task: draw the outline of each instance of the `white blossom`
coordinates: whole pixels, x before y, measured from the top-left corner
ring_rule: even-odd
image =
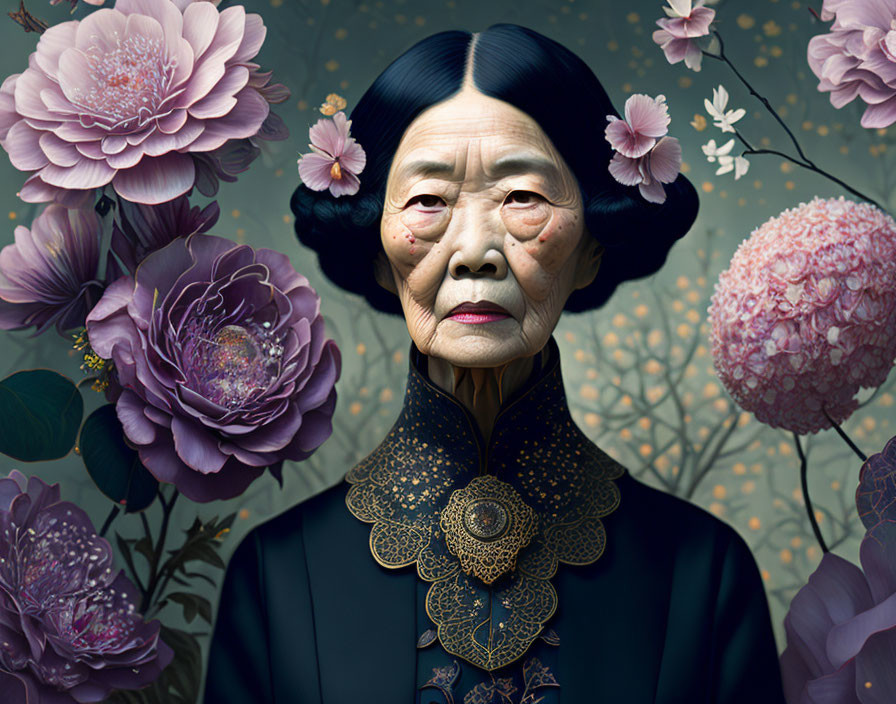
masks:
[[[741,108],[736,110],[726,110],[729,97],[727,90],[720,84],[717,89],[713,89],[713,100],[711,103],[708,99],[704,99],[704,103],[707,113],[715,120],[714,125],[722,130],[722,132],[735,132],[732,124],[743,118],[746,113],[745,109]]]
[[[709,162],[714,162],[719,157],[728,155],[734,145],[734,140],[733,138],[720,147],[717,147],[714,139],[709,140],[706,144],[701,147]]]
[[[715,171],[716,175],[720,175],[731,172],[733,169],[735,173],[735,180],[737,180],[746,173],[749,167],[749,161],[743,156],[720,155],[718,158],[719,168]]]

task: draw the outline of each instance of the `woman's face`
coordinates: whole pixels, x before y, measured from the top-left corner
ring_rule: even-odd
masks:
[[[422,352],[463,367],[496,367],[540,351],[546,343],[571,292],[592,282],[600,261],[599,244],[585,231],[583,205],[575,177],[538,124],[529,116],[509,104],[467,87],[449,100],[427,109],[413,121],[404,134],[389,171],[381,227],[381,240],[390,268],[380,265],[378,280],[399,295],[412,339]]]

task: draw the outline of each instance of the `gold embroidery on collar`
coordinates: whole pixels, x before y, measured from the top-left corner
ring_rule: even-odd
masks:
[[[534,536],[527,546],[520,545],[515,568],[488,584],[473,575],[479,572],[490,578],[492,573],[475,568],[468,575],[450,549],[444,530],[453,530],[456,522],[449,507],[452,493],[474,482],[478,467],[460,466],[446,451],[419,438],[437,436],[463,456],[479,457],[475,433],[436,419],[425,408],[425,394],[415,399],[414,383],[429,387],[429,381],[413,373],[408,388],[408,401],[401,420],[372,454],[350,471],[346,477],[351,486],[345,501],[358,520],[371,523],[370,548],[374,559],[384,567],[399,568],[415,564],[420,578],[431,583],[425,604],[445,651],[486,670],[496,670],[522,657],[557,609],[557,594],[550,581],[560,564],[589,565],[601,557],[607,541],[602,520],[620,505],[620,493],[614,482],[627,470],[590,442],[570,419],[566,408],[543,440],[532,440],[540,435],[516,428],[524,439],[514,449],[489,459],[488,472],[511,486],[525,504],[536,507]],[[541,412],[527,421],[535,425],[547,421]],[[562,384],[557,373],[554,382]]]

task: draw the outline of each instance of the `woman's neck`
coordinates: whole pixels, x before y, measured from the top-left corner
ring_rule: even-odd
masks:
[[[486,443],[488,443],[498,411],[503,400],[512,394],[523,385],[532,373],[535,357],[519,358],[499,367],[489,368],[458,367],[440,358],[428,357],[428,374],[433,383],[454,396],[469,410],[477,422]],[[544,355],[547,351],[543,350],[535,356]]]

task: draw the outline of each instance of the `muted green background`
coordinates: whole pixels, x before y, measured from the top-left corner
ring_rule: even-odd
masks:
[[[438,0],[434,2],[321,0],[247,0],[247,9],[261,13],[269,30],[259,61],[293,92],[290,100],[277,108],[293,132],[290,141],[265,145],[264,155],[234,184],[223,184],[218,198],[223,214],[214,233],[287,253],[321,294],[330,332],[341,346],[344,364],[333,436],[309,462],[286,468],[283,490],[267,475],[236,500],[202,505],[179,502],[172,527],[184,530],[197,512],[204,517],[238,511],[239,517],[222,550],[228,555],[251,527],[335,482],[382,439],[400,408],[410,342],[403,321],[371,312],[361,300],[333,288],[321,276],[314,255],[295,241],[288,201],[297,183],[296,157],[307,145],[307,129],[320,115],[316,108],[330,91],[346,97],[349,111],[387,63],[422,37],[446,29],[482,30],[496,21],[529,25],[573,49],[595,70],[619,111],[630,93],[666,94],[672,120],[669,132],[683,143],[684,169],[701,193],[701,212],[692,232],[675,246],[664,269],[656,277],[623,285],[603,310],[562,319],[557,332],[567,387],[575,418],[592,439],[646,482],[691,499],[733,525],[752,546],[765,580],[780,649],[784,648],[782,621],[790,600],[819,562],[820,552],[812,537],[799,492],[798,463],[790,434],[767,428],[735,408],[713,372],[704,319],[714,283],[739,243],[766,219],[815,195],[834,196],[844,193],[819,175],[791,167],[775,156],[753,156],[746,177],[716,176],[699,147],[711,138],[722,144],[728,137],[710,125],[701,130],[690,124],[715,86],[723,84],[731,95],[730,107],[748,108],[738,128],[755,144],[794,153],[793,146],[779,125],[720,62],[706,60],[700,73],[669,65],[650,38],[662,6],[656,0],[603,1]],[[800,1],[716,2],[715,7],[729,57],[788,123],[808,155],[819,165],[892,209],[892,131],[860,128],[860,105],[834,110],[805,63],[807,40],[825,29]],[[862,527],[855,514],[854,495],[860,463],[832,431],[807,438],[812,494],[826,539],[843,556],[855,562]],[[1,333],[2,374],[25,368],[52,367],[79,379],[79,361],[67,342],[51,332],[37,339],[22,333]],[[74,455],[59,461],[28,466],[0,458],[0,474],[15,467],[62,484],[63,497],[85,506],[98,526],[110,508]],[[843,426],[867,454],[879,451],[894,431],[893,374],[880,390],[859,395],[866,404]],[[14,195],[24,178],[0,156],[0,216],[7,219],[2,243],[12,242],[15,225],[27,225],[38,210]],[[9,21],[0,24],[4,76],[22,70],[37,39]],[[30,0],[29,10],[51,23],[69,20],[68,8]],[[131,515],[117,520],[113,529],[136,537],[140,521]],[[577,95],[571,93],[556,111],[578,111]],[[594,130],[604,130],[606,117],[594,114]],[[90,409],[101,402],[95,393],[87,392]],[[157,505],[148,515],[155,526],[159,519]]]

